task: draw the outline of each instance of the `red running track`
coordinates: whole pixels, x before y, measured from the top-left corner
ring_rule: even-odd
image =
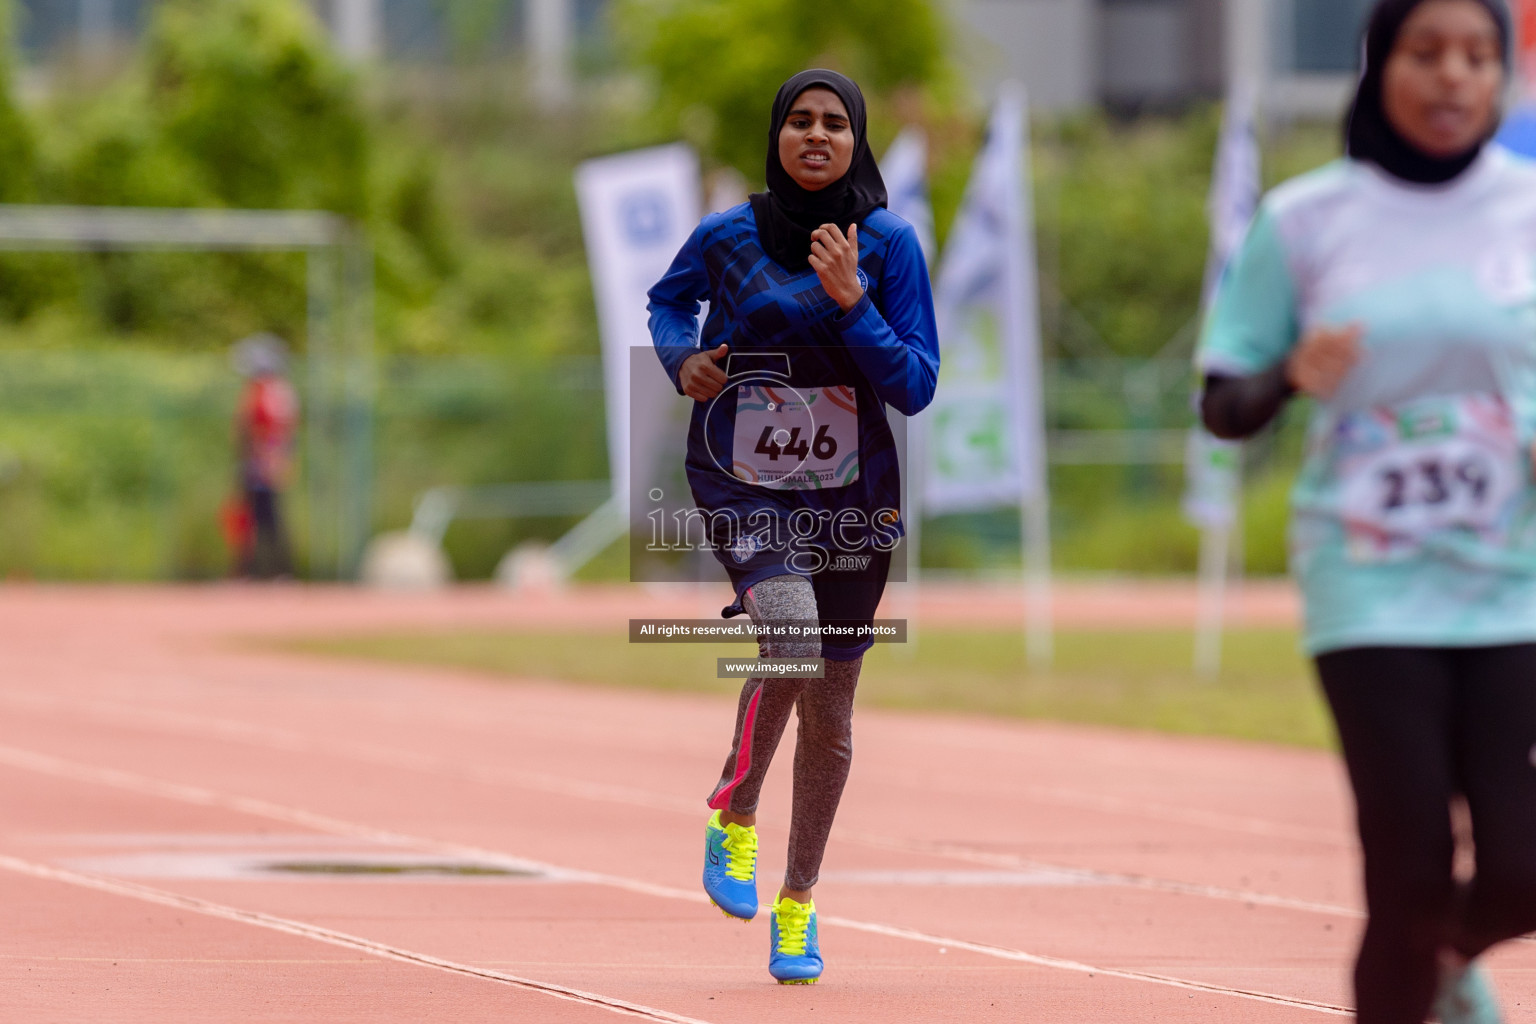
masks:
[[[829,971],[815,988],[778,988],[766,975],[767,922],[725,922],[697,889],[705,797],[723,758],[735,698],[647,694],[254,652],[231,635],[462,625],[618,629],[629,615],[690,615],[719,595],[619,587],[521,599],[484,589],[417,597],[320,588],[95,589],[0,587],[0,1022],[421,1021],[1093,1021],[1311,1021],[1345,1014],[1348,961],[1361,922],[1347,797],[1335,758],[1314,752],[1118,731],[867,710],[858,713],[856,765],[817,892]],[[1185,590],[1069,587],[1059,609],[1068,622],[1171,619],[1193,607]],[[1018,613],[1003,592],[933,588],[919,621],[1007,619]],[[1536,1005],[1536,944],[1518,943],[1494,957],[1494,975],[1513,1021]],[[787,751],[764,793],[762,891],[782,870],[788,801]],[[1250,593],[1248,621],[1286,621],[1295,604],[1284,588]],[[397,872],[339,876],[321,870],[341,863]],[[449,864],[502,874],[442,875]]]

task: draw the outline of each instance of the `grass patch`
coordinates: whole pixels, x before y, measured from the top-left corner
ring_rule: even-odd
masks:
[[[1193,635],[1181,630],[1060,630],[1054,667],[1044,672],[1028,668],[1022,640],[1017,631],[929,629],[912,652],[893,646],[876,647],[867,658],[859,696],[863,706],[987,714],[1230,737],[1311,747],[1331,747],[1334,739],[1324,706],[1293,631],[1246,629],[1227,633],[1220,679],[1203,681],[1191,671]],[[748,656],[748,645],[630,644],[624,635],[466,631],[462,632],[343,636],[282,642],[289,651],[471,669],[510,677],[537,677],[581,684],[666,691],[731,693],[736,684],[715,678],[715,658]]]

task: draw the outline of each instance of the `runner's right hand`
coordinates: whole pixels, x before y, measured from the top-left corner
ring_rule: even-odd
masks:
[[[1298,391],[1323,399],[1331,398],[1344,378],[1361,359],[1360,340],[1364,332],[1362,325],[1351,324],[1343,327],[1316,326],[1305,334],[1288,360],[1286,370],[1287,379]]]
[[[685,395],[701,402],[713,399],[722,392],[728,380],[726,373],[717,365],[717,361],[724,358],[729,350],[727,344],[721,344],[716,349],[697,353],[688,357],[681,366],[679,373],[679,383]]]

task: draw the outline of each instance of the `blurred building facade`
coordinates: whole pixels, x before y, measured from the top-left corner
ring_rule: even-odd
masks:
[[[1037,108],[1068,109],[1099,103],[1130,112],[1175,108],[1197,98],[1218,96],[1235,87],[1253,88],[1266,111],[1279,116],[1337,114],[1354,79],[1360,28],[1373,0],[952,0],[961,24],[970,29],[968,43],[978,57],[970,66],[984,89],[1003,76],[1024,81]]]
[[[1195,99],[1218,96],[1239,83],[1256,89],[1265,111],[1282,116],[1337,113],[1353,77],[1359,28],[1372,0],[938,0],[952,8],[975,85],[985,93],[1004,77],[1023,80],[1037,109],[1066,110],[1100,103],[1128,112],[1176,108]],[[309,0],[336,36],[339,48],[354,59],[448,60],[468,44],[527,54],[536,90],[554,99],[568,93],[580,70],[591,71],[612,48],[603,45],[605,0]],[[139,31],[155,0],[21,0],[21,47],[34,60],[62,51],[111,46]]]

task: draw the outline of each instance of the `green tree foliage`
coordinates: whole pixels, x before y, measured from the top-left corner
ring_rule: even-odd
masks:
[[[947,27],[931,0],[843,0],[832,6],[821,0],[621,0],[616,13],[619,37],[628,41],[632,59],[652,75],[657,93],[656,113],[670,129],[680,131],[713,162],[734,166],[751,180],[761,181],[768,113],[777,87],[792,74],[809,67],[826,66],[849,74],[867,91],[874,118],[889,126],[898,109],[909,113],[919,92],[943,93],[951,87]]]
[[[267,0],[173,0],[159,4],[145,55],[148,101],[165,141],[191,165],[201,190],[226,206],[261,208],[319,208],[361,218],[368,214],[370,198],[368,124],[351,82],[334,61],[313,18],[301,3]]]
[[[442,12],[448,31],[449,42],[456,57],[461,60],[485,60],[494,53],[498,41],[504,39],[517,17],[521,5],[515,0],[435,0],[435,6]]]
[[[40,140],[37,199],[70,204],[328,210],[365,226],[378,254],[382,322],[393,325],[432,300],[455,265],[456,244],[441,213],[434,156],[387,132],[364,100],[359,82],[335,59],[324,32],[304,0],[161,0],[134,61],[107,88],[59,89],[33,120]],[[40,288],[21,289],[9,312],[18,317],[49,305],[111,328],[202,345],[260,329],[276,329],[303,345],[305,277],[301,258],[290,254],[175,255],[138,253],[65,260]],[[0,157],[9,138],[0,102]]]
[[[1199,313],[1209,235],[1206,206],[1220,123],[1220,108],[1202,105],[1178,117],[1117,122],[1099,113],[1058,120],[1037,119],[1034,135],[1035,195],[1046,326],[1062,355],[1096,354],[1144,357],[1155,355],[1177,340],[1170,355],[1183,355],[1192,343]],[[1338,157],[1339,139],[1332,124],[1294,124],[1264,140],[1262,161],[1266,184],[1273,185]],[[1066,344],[1064,334],[1092,335]]]
[[[11,93],[14,45],[13,28],[14,11],[10,0],[0,0],[0,203],[22,203],[35,201],[38,194],[38,151],[36,135],[24,113],[17,105]],[[52,270],[44,260],[13,254],[0,254],[0,317],[21,317],[34,312],[51,289]]]
[[[1055,325],[1059,331],[1087,327],[1097,335],[1089,344],[1107,346],[1106,355],[1153,356],[1188,327],[1198,313],[1208,239],[1205,205],[1219,124],[1219,111],[1201,108],[1178,121],[1155,121],[1121,126],[1098,114],[1037,128],[1034,156],[1042,273],[1048,290],[1047,309],[1059,295],[1070,322]]]
[[[11,90],[13,41],[12,28],[13,12],[8,0],[0,0],[0,202],[10,203],[26,201],[33,197],[35,184],[35,143],[31,129],[13,101]]]

